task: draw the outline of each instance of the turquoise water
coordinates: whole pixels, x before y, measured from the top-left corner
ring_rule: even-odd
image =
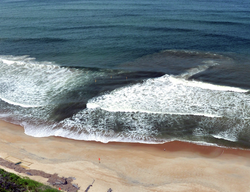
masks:
[[[57,1],[13,1],[5,0],[0,2],[0,66],[1,70],[0,85],[0,118],[25,126],[25,134],[39,137],[57,135],[82,140],[138,142],[165,142],[176,139],[231,146],[249,147],[250,134],[249,130],[250,48],[250,3],[246,0],[240,1],[233,0],[226,2],[219,0],[210,1],[192,0],[165,1],[161,0],[151,1],[120,1],[100,0],[88,1]]]

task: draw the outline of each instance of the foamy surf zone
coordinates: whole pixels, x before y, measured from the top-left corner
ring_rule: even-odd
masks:
[[[233,64],[233,58],[208,52],[178,51],[171,50],[146,56],[161,61],[164,56],[167,62],[164,66],[164,71],[168,71],[168,67],[173,67],[168,62],[174,58],[183,61],[183,57],[188,60],[196,60],[195,64],[187,62],[179,74],[160,73],[157,68],[150,71],[135,70],[134,66],[138,65],[138,61],[145,59],[137,59],[129,72],[129,64],[120,64],[122,69],[101,69],[62,67],[55,62],[39,61],[28,56],[1,56],[0,60],[1,118],[23,126],[26,134],[37,137],[58,136],[81,140],[99,141],[106,143],[112,141],[150,143],[161,143],[176,140],[234,146],[244,146],[250,135],[246,134],[249,126],[250,100],[249,89],[205,82],[192,78],[200,74],[205,74],[211,70]]]

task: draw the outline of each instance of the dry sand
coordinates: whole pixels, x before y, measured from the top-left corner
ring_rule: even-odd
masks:
[[[151,191],[158,192],[227,192],[246,192],[250,191],[250,152],[246,150],[241,150],[202,146],[177,141],[159,145],[134,144],[114,143],[105,144],[94,142],[77,141],[58,137],[36,138],[25,135],[22,127],[0,121],[0,157],[8,159],[13,162],[20,161],[24,161],[23,166],[28,168],[41,170],[51,174],[57,173],[60,177],[75,177],[74,183],[78,184],[81,187],[79,191],[85,191],[88,186],[95,180],[94,184],[89,190],[89,192],[105,192],[110,188],[115,192],[147,192]],[[45,183],[47,179],[37,176],[29,176],[33,179]],[[14,171],[5,168],[1,167],[8,171]]]

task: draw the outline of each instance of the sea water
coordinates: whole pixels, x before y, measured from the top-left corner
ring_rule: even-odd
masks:
[[[207,1],[203,0],[152,1],[144,0],[123,1],[103,0],[54,0],[50,1],[2,0],[0,4],[0,118],[24,126],[26,134],[37,137],[43,137],[55,135],[74,139],[107,142],[111,141],[153,143],[158,143],[179,140],[236,147],[250,147],[250,38],[250,2],[246,0],[239,1],[233,0],[227,2],[220,0]]]

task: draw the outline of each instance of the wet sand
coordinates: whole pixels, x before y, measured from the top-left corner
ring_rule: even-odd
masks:
[[[22,127],[0,121],[0,157],[12,161],[22,161],[25,168],[41,170],[47,173],[52,174],[56,173],[62,177],[75,177],[74,183],[81,187],[79,191],[85,191],[88,186],[95,180],[94,184],[89,190],[89,192],[105,192],[110,188],[115,192],[141,191],[168,192],[196,191],[199,192],[246,192],[250,191],[250,151],[239,149],[231,149],[212,146],[202,146],[190,143],[176,141],[164,144],[159,144],[155,145],[151,144],[111,143],[106,144],[94,142],[77,141],[58,137],[36,138],[25,135]],[[30,176],[30,178],[41,182],[46,183],[47,179],[37,176]],[[8,171],[13,171],[2,166],[1,167]]]

